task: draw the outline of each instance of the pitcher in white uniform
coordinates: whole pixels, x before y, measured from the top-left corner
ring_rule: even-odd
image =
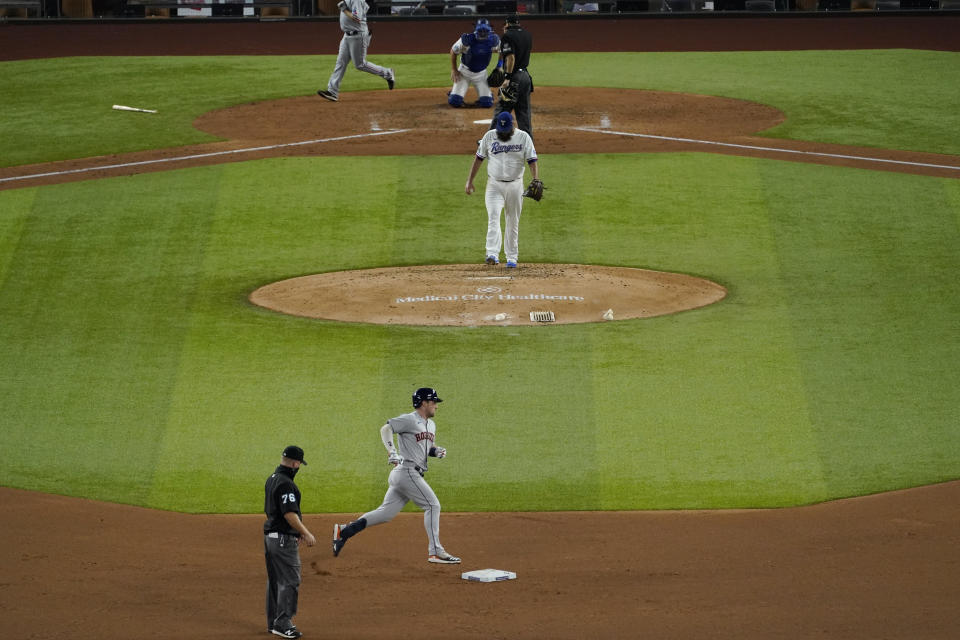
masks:
[[[428,539],[428,561],[433,563],[452,564],[460,563],[461,559],[446,552],[439,540],[439,521],[441,506],[434,492],[424,479],[428,466],[427,457],[445,458],[446,450],[442,447],[435,446],[436,426],[432,419],[441,400],[433,388],[420,388],[412,396],[414,411],[388,420],[380,429],[381,440],[388,453],[388,462],[395,465],[389,476],[389,487],[380,506],[346,525],[334,524],[332,545],[334,557],[338,556],[347,540],[367,527],[385,523],[393,519],[410,500],[424,511],[424,525]],[[394,433],[398,443],[394,446]]]
[[[518,264],[518,244],[519,224],[523,200],[523,181],[525,166],[529,165],[533,178],[539,178],[537,156],[532,139],[526,132],[515,128],[511,114],[505,111],[497,115],[494,129],[489,130],[480,140],[465,188],[466,194],[471,195],[475,189],[473,182],[480,166],[485,159],[489,159],[485,203],[488,215],[488,223],[486,239],[486,265],[498,265],[502,245],[508,268],[516,268]],[[501,210],[505,216],[505,233],[501,232]]]
[[[382,67],[367,60],[366,55],[371,39],[366,17],[369,8],[365,0],[341,0],[337,6],[340,11],[339,24],[343,33],[334,70],[329,79],[326,90],[318,90],[317,94],[330,101],[338,101],[340,86],[348,65],[352,59],[357,70],[380,76],[386,80],[390,90],[394,89],[395,75],[393,69]]]

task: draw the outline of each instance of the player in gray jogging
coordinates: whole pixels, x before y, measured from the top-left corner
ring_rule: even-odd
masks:
[[[333,532],[333,555],[338,556],[347,540],[367,527],[385,523],[393,519],[411,500],[424,511],[424,524],[429,543],[428,562],[450,564],[460,563],[461,559],[446,552],[439,540],[439,521],[441,506],[434,492],[423,478],[428,469],[428,457],[444,458],[447,451],[442,447],[435,446],[436,426],[432,419],[441,400],[433,388],[420,388],[412,396],[414,411],[388,420],[380,429],[381,439],[388,453],[388,462],[395,466],[389,476],[389,486],[381,506],[346,525],[335,524]],[[394,433],[398,443],[394,446]]]
[[[367,24],[367,14],[369,7],[365,0],[341,0],[337,6],[340,11],[339,18],[340,29],[343,33],[334,70],[329,78],[327,88],[318,90],[317,94],[326,99],[335,102],[339,99],[340,86],[348,65],[352,61],[356,69],[384,78],[390,90],[394,88],[396,77],[393,69],[383,67],[373,63],[366,58],[371,39],[371,35]]]

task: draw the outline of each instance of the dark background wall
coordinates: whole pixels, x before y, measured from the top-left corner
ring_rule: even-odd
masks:
[[[790,13],[737,15],[728,13],[669,15],[524,16],[522,23],[535,37],[535,51],[701,51],[900,48],[960,51],[960,13],[926,13],[910,14],[875,13],[813,14]],[[0,60],[86,55],[236,55],[336,54],[340,32],[334,17],[275,20],[239,19],[84,20],[80,21],[35,20],[0,22]],[[442,16],[421,18],[381,17],[371,19],[372,49],[378,53],[432,53],[448,51],[451,33],[468,30],[473,18]],[[489,16],[498,30],[504,16]]]

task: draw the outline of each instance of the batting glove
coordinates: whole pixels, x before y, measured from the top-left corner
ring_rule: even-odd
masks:
[[[395,466],[400,464],[403,462],[403,458],[395,451],[391,451],[388,457],[388,462]]]

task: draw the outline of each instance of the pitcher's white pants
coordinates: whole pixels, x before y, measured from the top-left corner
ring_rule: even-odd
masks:
[[[338,96],[341,83],[349,63],[353,61],[355,68],[361,71],[377,75],[385,79],[390,78],[390,70],[375,64],[365,59],[371,38],[369,31],[363,31],[354,36],[344,35],[340,42],[338,56],[334,70],[329,79],[327,90],[334,95]]]
[[[392,470],[388,478],[389,487],[380,507],[361,516],[366,520],[368,527],[389,522],[401,511],[408,501],[412,501],[424,511],[424,525],[429,541],[429,555],[435,555],[444,550],[439,540],[439,520],[441,507],[437,497],[432,489],[414,468],[400,465]]]
[[[488,227],[486,239],[486,255],[499,256],[502,244],[506,259],[518,261],[518,244],[519,222],[522,206],[523,181],[519,179],[507,182],[488,177],[485,195],[485,202],[488,214]],[[505,234],[501,233],[500,217],[503,210],[505,221]]]

